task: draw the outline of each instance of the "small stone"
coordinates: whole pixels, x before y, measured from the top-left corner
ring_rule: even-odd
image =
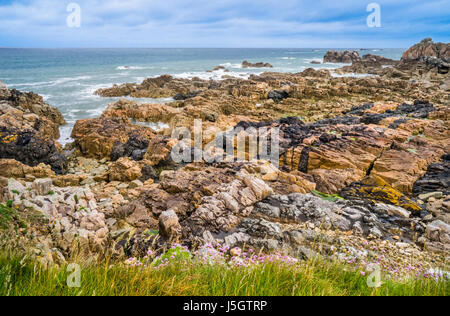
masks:
[[[204,232],[203,235],[202,235],[205,242],[205,243],[209,244],[208,243],[214,246],[216,246],[217,242],[215,238],[210,231],[209,232],[208,230]]]
[[[134,189],[140,187],[144,186],[143,185],[143,183],[139,180],[135,180],[131,182],[128,188],[130,189]]]
[[[440,220],[436,220],[429,224],[426,229],[426,237],[431,240],[434,241],[441,242],[445,244],[450,242],[450,225]]]
[[[127,189],[129,186],[130,185],[126,183],[122,183],[118,185],[117,188],[118,190]]]
[[[124,199],[124,197],[120,194],[115,194],[117,195],[113,195],[111,199],[112,199],[112,203],[115,204],[119,204],[123,203]]]
[[[410,212],[405,209],[401,207],[391,205],[380,203],[376,205],[375,210],[379,212],[383,212],[393,215],[405,218],[409,218],[411,214],[411,212]]]
[[[441,192],[430,192],[432,193],[428,193],[419,195],[419,199],[425,202],[427,202],[430,198],[441,199],[443,197],[443,193]]]
[[[25,190],[25,188],[21,183],[14,179],[10,178],[9,180],[8,178],[8,187],[7,187],[9,195],[10,198],[13,199],[18,195],[20,196]]]

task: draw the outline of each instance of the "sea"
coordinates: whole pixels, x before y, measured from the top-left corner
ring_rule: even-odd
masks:
[[[328,63],[324,64],[310,64],[314,61],[323,62],[323,57],[330,48],[322,49],[195,49],[162,49],[46,49],[0,48],[0,78],[10,89],[14,88],[23,91],[32,91],[41,95],[47,103],[59,109],[67,120],[67,125],[61,127],[61,137],[59,141],[63,144],[70,142],[70,134],[75,122],[80,119],[99,117],[108,104],[120,98],[104,98],[94,95],[94,91],[117,84],[132,82],[140,83],[147,78],[167,74],[180,78],[200,78],[221,80],[224,74],[241,78],[247,78],[252,74],[257,74],[267,71],[297,73],[309,68],[332,70],[343,66],[343,64]],[[361,55],[369,53],[399,60],[404,49],[378,49],[357,49]],[[271,69],[243,69],[241,65],[244,60],[251,62],[269,62],[275,67]],[[140,102],[155,103],[163,103],[171,99],[139,99]],[[226,67],[231,71],[226,73],[222,70],[206,72],[220,65]]]

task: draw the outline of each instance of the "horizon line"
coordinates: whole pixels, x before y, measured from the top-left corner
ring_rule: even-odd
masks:
[[[6,47],[0,46],[0,49],[353,49],[357,50],[382,49],[406,49],[409,47]]]

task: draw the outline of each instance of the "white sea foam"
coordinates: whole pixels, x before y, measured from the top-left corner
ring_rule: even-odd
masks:
[[[53,95],[47,94],[42,94],[41,92],[40,96],[41,95],[44,101],[46,101],[53,97]]]
[[[227,79],[222,76],[241,78],[249,79],[250,73],[236,72],[231,71],[227,72],[222,69],[211,72],[185,72],[177,74],[174,75],[175,78],[186,79],[191,79],[196,77],[205,80],[224,80]]]
[[[134,121],[134,119],[131,123],[133,124],[151,128],[157,132],[161,131],[170,127],[168,124],[161,122],[146,122]]]
[[[73,127],[72,125],[67,125],[60,127],[60,137],[58,140],[59,143],[63,146],[74,141],[75,140],[70,137],[71,135],[71,134]]]
[[[92,78],[91,76],[78,76],[76,77],[65,77],[61,78],[51,81],[31,82],[27,82],[14,85],[15,86],[22,87],[33,86],[56,86],[61,85],[65,83],[77,81],[88,80]]]
[[[332,71],[331,76],[337,78],[346,77],[359,78],[374,77],[378,77],[377,75],[367,74],[360,74],[352,73],[342,74],[338,74],[333,72]]]
[[[226,67],[234,69],[240,69],[244,68],[242,66],[242,64],[235,64],[227,62],[227,63],[220,64],[220,66]]]
[[[314,62],[318,62],[323,63],[323,58],[306,58],[308,59],[304,59],[304,61],[309,63]]]
[[[126,66],[119,66],[115,69],[118,70],[140,70],[151,69],[155,69],[155,67],[153,66],[146,67],[140,66],[130,66],[124,65]]]
[[[283,57],[280,59],[287,60],[294,60],[297,58],[293,57]]]

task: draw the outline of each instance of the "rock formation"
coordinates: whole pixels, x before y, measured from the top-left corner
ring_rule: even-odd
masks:
[[[101,257],[145,256],[149,249],[162,249],[172,242],[178,242],[193,249],[208,243],[284,252],[304,259],[319,255],[340,260],[367,259],[376,247],[384,252],[387,262],[427,264],[444,261],[449,252],[450,197],[449,192],[450,115],[445,73],[448,44],[436,44],[426,40],[407,51],[400,62],[369,54],[361,58],[357,52],[328,52],[324,62],[353,63],[336,72],[370,72],[378,76],[364,78],[336,77],[328,70],[307,69],[300,73],[288,74],[267,72],[244,79],[229,77],[222,80],[181,79],[166,75],[98,90],[99,96],[116,97],[174,98],[162,104],[141,103],[125,99],[109,104],[101,117],[76,121],[72,134],[71,155],[65,158],[57,149],[58,127],[65,122],[60,113],[35,94],[10,90],[0,83],[0,192],[2,205],[19,211],[17,217],[0,228],[3,235],[18,248],[48,264],[62,264],[72,256]],[[231,158],[225,155],[227,143],[237,148],[236,135],[248,137],[249,128],[265,128],[278,128],[280,133],[264,132],[269,141],[276,137],[280,147],[277,166],[259,157],[250,161],[232,159],[219,161],[173,162],[171,152],[175,148],[191,149],[190,158],[211,146],[214,157]],[[202,148],[194,148],[193,135],[182,140],[172,134],[181,126],[192,132],[195,119],[202,120]],[[247,62],[242,67],[271,67],[263,63],[252,64]],[[253,158],[246,145],[244,158]],[[145,126],[164,124],[162,130]],[[17,229],[23,238],[15,239]]]
[[[324,57],[324,63],[330,62],[331,63],[350,63],[361,60],[361,58],[358,52],[356,51],[351,52],[347,50],[346,50],[342,52],[334,50],[331,50],[326,53]]]
[[[421,59],[425,57],[433,57],[441,59],[448,62],[450,61],[450,44],[438,43],[434,43],[431,38],[426,38],[419,43],[413,46],[403,53],[402,58],[403,61],[410,60],[417,60]]]
[[[58,110],[50,106],[44,102],[41,96],[33,93],[23,93],[14,89],[10,91],[4,84],[0,88],[0,158],[5,158],[14,159],[33,167],[41,163],[49,164],[55,172],[61,173],[65,171],[66,162],[66,158],[59,152],[56,140],[59,136],[59,126],[66,123],[63,117]]]
[[[247,61],[243,61],[242,64],[242,68],[273,68],[273,67],[270,63],[266,63],[262,62],[252,63]]]

